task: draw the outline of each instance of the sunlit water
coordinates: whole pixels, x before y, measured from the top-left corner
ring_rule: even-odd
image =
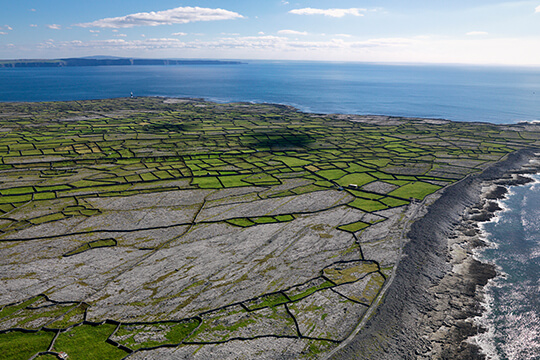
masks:
[[[504,209],[495,220],[483,225],[488,240],[494,244],[481,252],[480,257],[495,264],[503,275],[492,280],[486,288],[486,303],[488,310],[479,321],[489,329],[487,333],[478,337],[477,340],[487,354],[489,359],[506,360],[525,360],[540,359],[540,182],[523,186],[512,187],[508,198],[502,201]],[[535,179],[540,180],[538,174]]]
[[[241,65],[127,66],[45,68],[0,68],[0,101],[50,101],[96,99],[129,96],[131,91],[137,96],[193,97],[222,102],[240,101],[277,103],[291,105],[308,112],[328,113],[375,114],[414,117],[443,118],[460,121],[481,121],[499,123],[540,120],[540,68],[522,68],[502,67],[382,65],[373,64],[276,61],[248,61]]]

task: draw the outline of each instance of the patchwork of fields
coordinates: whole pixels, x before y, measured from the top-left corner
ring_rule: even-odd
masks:
[[[219,104],[196,100],[143,98],[49,103],[0,103],[0,350],[7,359],[51,359],[65,351],[70,359],[233,358],[316,358],[345,340],[370,308],[376,307],[399,260],[408,227],[438,190],[482,170],[516,149],[540,144],[540,133],[534,125],[499,126],[487,124],[370,116],[305,114],[285,106],[262,104]]]

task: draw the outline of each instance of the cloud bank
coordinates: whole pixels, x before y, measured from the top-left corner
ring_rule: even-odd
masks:
[[[307,32],[303,32],[294,30],[290,30],[286,29],[284,30],[280,30],[279,29],[278,34],[283,35],[300,35],[304,36],[309,34]]]
[[[155,12],[145,12],[127,15],[122,17],[106,18],[87,23],[76,24],[76,26],[85,27],[118,28],[130,28],[138,26],[153,26],[179,24],[201,21],[227,20],[243,18],[243,16],[235,12],[222,9],[215,9],[195,7],[179,7],[173,9]]]
[[[532,37],[527,39],[474,36],[464,38],[424,37],[398,38],[375,38],[363,40],[353,40],[338,38],[306,41],[285,36],[259,35],[261,36],[246,36],[224,37],[206,41],[195,40],[191,41],[182,41],[177,38],[147,38],[139,40],[117,39],[85,41],[64,41],[58,42],[51,40],[39,44],[37,50],[57,53],[60,57],[75,53],[80,54],[111,53],[139,57],[143,56],[156,57],[212,57],[217,53],[222,54],[221,58],[322,60],[388,62],[493,64],[504,64],[523,65],[540,64],[540,37]]]
[[[300,15],[322,15],[330,17],[340,18],[347,15],[358,16],[364,16],[363,12],[367,11],[367,9],[360,8],[338,9],[336,8],[330,9],[301,8],[303,9],[295,9],[288,12],[290,13]]]

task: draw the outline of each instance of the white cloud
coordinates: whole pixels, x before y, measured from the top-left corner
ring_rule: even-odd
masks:
[[[227,37],[210,40],[181,41],[177,38],[146,38],[137,40],[119,39],[55,42],[51,40],[41,43],[39,48],[48,53],[66,54],[75,53],[81,54],[112,53],[125,56],[180,57],[191,57],[198,58],[205,57],[259,59],[283,59],[355,61],[417,63],[505,64],[514,65],[540,65],[540,36],[527,38],[503,38],[481,37],[453,38],[432,36],[428,38],[411,37],[407,38],[375,38],[358,41],[344,38],[328,40],[306,41],[285,36],[247,36]]]
[[[38,25],[36,24],[31,24],[28,26],[33,27],[38,27]]]
[[[98,30],[89,30],[90,33],[100,33],[100,31]]]
[[[3,27],[7,30],[11,30],[10,31],[14,29],[8,25],[6,25]]]
[[[119,33],[121,34],[116,34],[113,36],[118,37],[127,37],[127,34],[125,34]]]
[[[48,28],[56,30],[60,30],[61,29],[61,25],[55,24],[49,24],[51,25],[46,25]]]
[[[7,32],[0,31],[0,35],[7,35]]]
[[[173,33],[170,35],[175,36],[185,36],[189,34],[182,32],[175,32],[177,33]]]
[[[349,34],[336,34],[333,36],[340,37],[349,38],[353,36]]]
[[[179,7],[173,9],[155,12],[147,12],[132,14],[120,17],[101,19],[93,22],[87,23],[76,24],[76,26],[85,27],[120,28],[129,28],[137,26],[152,26],[178,24],[182,24],[199,21],[229,20],[232,19],[243,18],[243,16],[235,12],[222,9],[215,9],[195,7]]]
[[[535,13],[540,13],[540,6],[537,6],[535,9]]]
[[[305,36],[309,34],[306,32],[297,31],[293,30],[289,30],[285,29],[286,30],[279,30],[277,33],[281,35],[300,35]]]
[[[324,41],[306,41],[292,40],[287,37],[267,35],[261,36],[227,37],[209,41],[202,41],[198,40],[187,42],[174,38],[158,38],[139,40],[109,39],[108,40],[74,41],[58,42],[50,41],[40,44],[41,48],[72,49],[83,49],[104,50],[108,49],[116,51],[129,50],[139,50],[152,51],[157,49],[162,50],[217,50],[221,51],[234,50],[284,52],[312,50],[317,51],[338,50],[336,49],[355,51],[362,48],[389,47],[402,46],[411,42],[406,39],[378,39],[354,42],[347,42],[342,39],[335,39]]]
[[[258,35],[264,35],[266,34],[262,31],[258,32]]]
[[[339,9],[335,8],[331,9],[325,9],[305,8],[300,9],[295,9],[288,12],[290,13],[300,15],[322,15],[339,18],[343,17],[347,15],[360,16],[364,16],[363,12],[367,11],[367,9],[359,8]]]
[[[482,31],[472,31],[465,34],[468,36],[481,36],[488,35],[488,32]]]
[[[36,9],[33,8],[28,11],[35,12],[36,12]]]

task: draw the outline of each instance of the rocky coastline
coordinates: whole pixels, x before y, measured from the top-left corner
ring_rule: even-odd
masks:
[[[498,273],[493,265],[480,262],[474,258],[474,249],[485,246],[478,223],[490,220],[500,208],[495,200],[503,197],[507,191],[506,186],[524,184],[532,180],[523,174],[538,172],[539,166],[529,164],[535,156],[535,149],[525,149],[510,154],[503,160],[476,175],[468,177],[446,189],[439,198],[430,206],[426,215],[413,224],[407,236],[408,242],[403,249],[403,256],[396,273],[396,277],[375,314],[367,323],[365,327],[355,338],[331,358],[338,359],[486,359],[479,347],[466,339],[485,331],[473,322],[473,318],[482,314],[483,286]]]

